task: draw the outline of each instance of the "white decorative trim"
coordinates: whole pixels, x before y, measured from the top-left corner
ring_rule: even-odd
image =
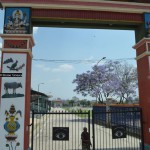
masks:
[[[29,44],[30,40],[28,38],[27,40],[27,49],[29,49]]]
[[[28,38],[31,42],[32,40],[32,46],[36,45],[35,44],[34,39],[32,34],[0,34],[0,37],[5,40],[12,40],[12,36],[16,38],[13,38],[13,40],[28,40]]]
[[[150,4],[146,3],[145,4],[130,2],[123,2],[101,1],[94,1],[100,4],[119,4],[120,6],[121,7],[113,6],[114,7],[107,6],[101,5],[103,6],[91,6],[75,5],[67,4],[69,5],[61,4],[52,4],[48,3],[44,4],[26,3],[7,3],[3,2],[2,4],[4,8],[7,7],[30,7],[36,9],[36,8],[49,9],[66,9],[79,10],[83,10],[100,11],[118,12],[133,13],[139,13],[150,12]],[[139,6],[148,7],[146,8],[134,8],[134,6]],[[133,6],[133,8],[129,8],[125,5]],[[92,1],[87,1],[90,2],[94,2]],[[83,1],[78,1],[81,2]],[[86,0],[85,2],[87,2]]]
[[[150,55],[150,52],[146,51],[145,52],[135,58],[137,60],[138,60],[148,55]]]
[[[149,52],[148,45],[150,42],[150,41],[148,42],[146,42],[146,50],[148,53],[148,50]]]
[[[142,39],[132,47],[132,48],[136,49],[140,47],[143,43],[150,43],[150,38],[144,38]]]
[[[25,52],[30,54],[28,55],[32,56],[30,57],[33,58],[32,51],[29,49],[16,49],[18,50],[14,49],[7,49],[9,48],[6,49],[2,48],[1,51],[4,52],[13,52],[17,53],[18,52],[23,52],[21,53]]]

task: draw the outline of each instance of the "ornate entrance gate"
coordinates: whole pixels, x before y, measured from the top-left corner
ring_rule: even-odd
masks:
[[[143,126],[144,130],[144,139],[145,149],[150,150],[150,121],[149,117],[150,111],[150,101],[149,103],[150,92],[146,89],[150,89],[150,23],[150,7],[149,0],[136,0],[132,1],[128,0],[77,0],[26,0],[0,0],[0,8],[5,8],[4,33],[0,35],[3,39],[2,52],[1,71],[4,73],[13,74],[12,78],[7,78],[7,81],[2,79],[0,81],[1,96],[0,103],[0,128],[2,129],[0,132],[0,149],[4,150],[11,147],[13,149],[17,147],[21,150],[27,150],[29,146],[29,130],[28,130],[30,110],[31,67],[32,53],[32,48],[34,45],[34,41],[32,36],[33,26],[73,27],[80,28],[98,28],[135,30],[136,44],[134,47],[136,50],[136,55],[138,75],[139,92],[140,106],[143,110],[143,118],[144,122]],[[15,90],[17,87],[17,92],[9,93],[7,89],[11,85]],[[18,72],[22,75],[18,79],[14,74]],[[15,125],[15,129],[10,129],[12,124]],[[110,43],[109,38],[107,43]],[[11,119],[13,116],[13,122]],[[19,119],[16,122],[15,119]],[[9,124],[9,128],[6,126]]]
[[[34,113],[33,111],[32,118],[32,124],[31,149],[34,150],[82,150],[81,138],[81,134],[83,130],[83,127],[87,127],[90,134],[91,141],[92,145],[91,149],[96,150],[144,150],[143,143],[142,129],[141,122],[141,110],[134,110],[132,111],[121,111],[103,112],[105,111],[97,112],[93,111],[83,112],[63,112],[63,111],[47,113]]]

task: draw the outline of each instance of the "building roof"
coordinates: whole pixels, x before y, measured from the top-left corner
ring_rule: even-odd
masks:
[[[49,98],[49,96],[41,92],[35,91],[36,90],[31,90],[31,95],[39,95]]]

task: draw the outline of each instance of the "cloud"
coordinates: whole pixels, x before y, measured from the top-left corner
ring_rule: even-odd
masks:
[[[43,70],[46,71],[50,71],[52,70],[48,67],[44,67]]]
[[[67,64],[63,64],[59,66],[56,68],[52,68],[45,66],[47,65],[42,64],[39,64],[35,65],[35,66],[43,71],[47,71],[48,73],[48,71],[55,72],[69,72],[73,70],[75,68],[71,65]]]
[[[84,60],[84,64],[92,66],[90,65],[95,63],[94,58],[93,56],[89,56],[91,57],[87,58]]]
[[[46,66],[42,64],[39,64],[35,65],[36,67],[42,70],[48,72],[46,71],[51,71],[51,68]]]
[[[55,78],[57,79],[52,79],[47,82],[51,83],[60,83],[61,81],[61,79],[59,78]]]
[[[62,64],[64,65],[61,65],[56,68],[52,69],[52,72],[69,72],[73,70],[75,68],[71,65],[67,64]]]
[[[85,59],[86,64],[87,63],[91,63],[91,60],[92,62],[94,58],[95,57],[91,56],[90,57]]]
[[[37,64],[36,67],[39,68],[43,68],[45,66],[41,64]]]
[[[38,31],[39,27],[33,27],[33,34],[36,34]]]
[[[94,56],[91,56],[87,59],[85,60],[93,60],[94,58]]]

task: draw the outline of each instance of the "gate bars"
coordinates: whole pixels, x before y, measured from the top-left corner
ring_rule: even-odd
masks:
[[[144,141],[143,132],[142,119],[142,115],[141,108],[140,110],[128,111],[121,110],[117,111],[116,110],[108,111],[93,111],[92,116],[92,122],[93,140],[93,150],[140,150],[144,150]]]
[[[37,113],[33,111],[32,114],[32,128],[31,145],[31,149],[34,150],[75,150],[82,149],[81,140],[81,134],[83,130],[84,126],[88,128],[88,132],[90,133],[90,111],[82,112],[67,112],[62,111],[46,113]]]
[[[81,139],[81,134],[83,130],[83,127],[87,127],[91,138],[93,147],[91,148],[94,150],[144,150],[144,142],[142,120],[142,112],[140,108],[140,110],[128,111],[113,111],[115,110],[109,111],[87,111],[85,112],[81,111],[67,112],[62,111],[46,113],[40,113],[32,112],[32,123],[31,142],[30,146],[32,150],[82,150]],[[67,132],[64,134],[68,135],[68,140],[66,136],[62,141],[63,132]],[[54,137],[55,132],[58,137]]]

